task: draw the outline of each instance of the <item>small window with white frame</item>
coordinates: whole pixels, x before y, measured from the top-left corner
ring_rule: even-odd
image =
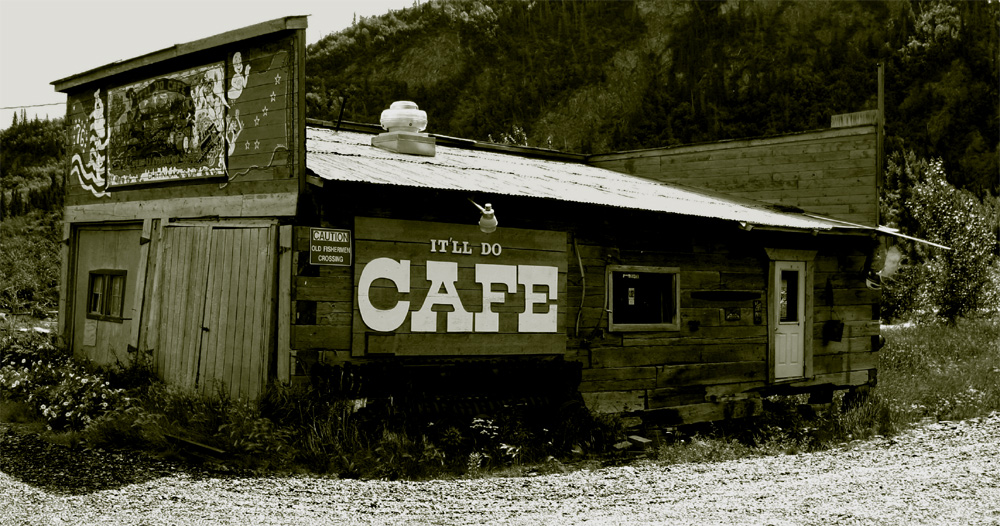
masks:
[[[680,329],[680,269],[676,267],[610,265],[607,270],[609,304],[609,330],[614,331],[676,331]]]
[[[123,270],[96,270],[90,272],[89,277],[87,312],[87,318],[119,322],[123,321],[123,311],[127,273]]]

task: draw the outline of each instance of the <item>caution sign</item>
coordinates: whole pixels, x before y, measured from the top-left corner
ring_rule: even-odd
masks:
[[[310,228],[310,264],[317,265],[352,266],[352,254],[351,231],[347,230],[314,228]]]

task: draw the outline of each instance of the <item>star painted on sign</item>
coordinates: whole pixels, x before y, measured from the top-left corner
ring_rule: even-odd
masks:
[[[275,83],[276,85],[280,85],[281,78],[280,73],[275,75]]]
[[[245,150],[249,150],[250,145],[249,141],[246,141],[245,146]]]
[[[257,150],[259,149],[260,142],[259,140],[255,140],[254,143],[254,149]]]
[[[276,93],[273,91],[272,90],[270,97],[270,102],[275,102],[276,100]]]
[[[269,111],[267,106],[264,106],[262,112],[263,116],[266,117],[267,117]]]
[[[260,117],[259,116],[255,116],[254,120],[255,126],[258,125],[259,125],[260,119]]]

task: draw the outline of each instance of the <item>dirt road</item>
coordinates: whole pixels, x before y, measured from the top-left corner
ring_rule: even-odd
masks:
[[[893,438],[854,443],[823,452],[705,464],[661,465],[649,462],[628,466],[524,477],[415,482],[338,480],[307,477],[253,478],[221,476],[184,470],[143,457],[103,452],[76,453],[5,433],[0,444],[0,525],[95,524],[160,525],[171,524],[469,524],[658,524],[837,525],[1000,524],[1000,414],[986,418],[924,425]]]

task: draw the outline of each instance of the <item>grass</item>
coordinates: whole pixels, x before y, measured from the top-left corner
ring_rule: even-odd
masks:
[[[1000,318],[986,319],[960,319],[954,324],[930,324],[889,326],[882,331],[887,343],[879,357],[879,383],[877,391],[888,406],[893,423],[897,425],[905,425],[927,418],[938,420],[954,420],[986,415],[993,411],[1000,411]]]
[[[955,420],[984,416],[1000,410],[1000,318],[961,319],[955,324],[933,323],[886,326],[882,332],[887,341],[878,356],[878,384],[861,397],[845,398],[845,392],[837,392],[829,409],[812,416],[799,410],[806,396],[773,397],[766,400],[763,414],[740,421],[715,423],[689,429],[656,451],[656,458],[662,463],[711,462],[760,455],[786,454],[823,449],[849,441],[894,434],[924,421]]]
[[[511,407],[472,419],[451,418],[425,422],[408,414],[403,406],[370,402],[363,411],[351,400],[340,400],[310,387],[273,386],[258,405],[231,399],[221,393],[208,397],[150,381],[152,372],[137,366],[127,370],[101,372],[115,387],[127,390],[121,405],[95,418],[85,429],[46,433],[41,411],[32,405],[22,384],[17,392],[5,385],[0,397],[0,420],[35,427],[45,440],[66,445],[111,448],[141,448],[168,456],[182,456],[184,447],[170,437],[180,437],[226,451],[223,458],[209,460],[228,469],[262,472],[307,472],[360,478],[413,479],[492,476],[530,472],[556,472],[566,469],[559,459],[620,464],[633,457],[612,447],[630,432],[618,417],[593,415],[581,405],[528,414],[524,408]],[[854,440],[891,435],[921,421],[964,419],[1000,411],[1000,319],[963,320],[953,325],[903,325],[884,328],[886,344],[879,354],[879,383],[862,397],[850,397],[839,391],[827,411],[802,411],[806,395],[767,398],[761,416],[689,427],[646,454],[661,463],[714,462],[763,455],[791,454],[822,449]],[[42,362],[60,357],[61,350],[44,342],[45,335],[22,333],[16,343],[0,349],[0,357]]]

